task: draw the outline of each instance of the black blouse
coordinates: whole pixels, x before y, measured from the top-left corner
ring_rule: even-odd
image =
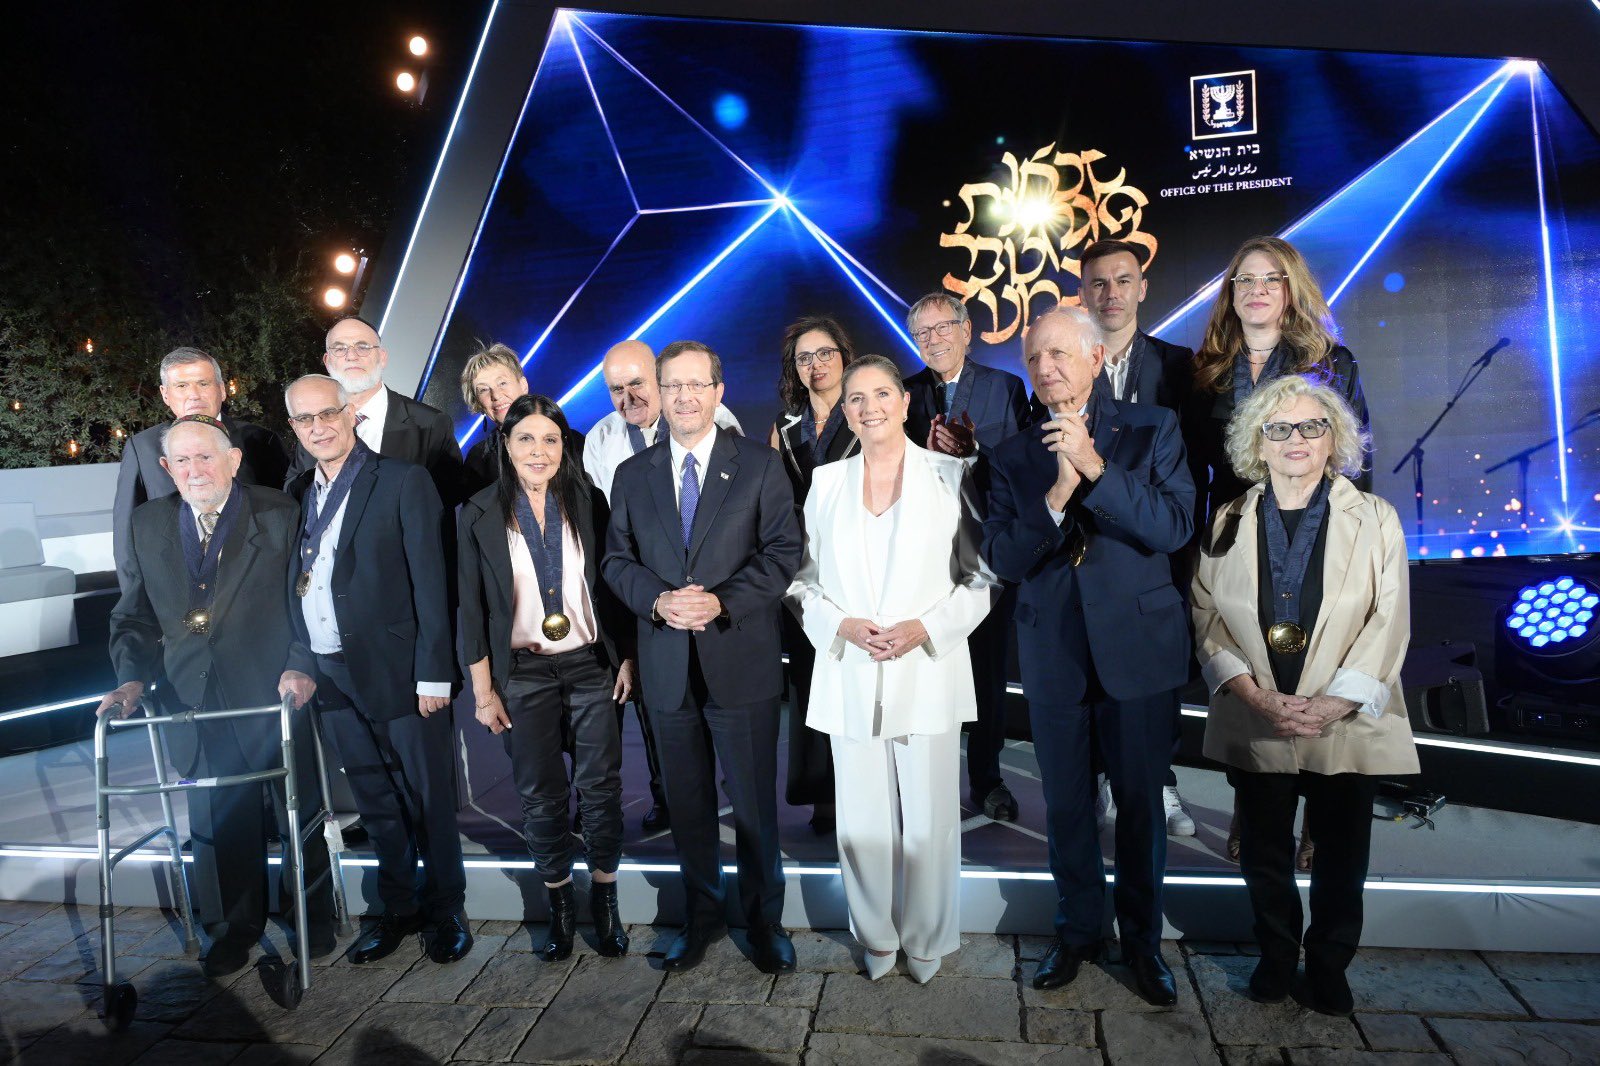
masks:
[[[1299,593],[1301,612],[1299,623],[1308,635],[1307,647],[1295,653],[1279,653],[1267,642],[1268,655],[1277,692],[1293,694],[1298,686],[1312,635],[1315,631],[1323,596],[1323,572],[1329,526],[1335,517],[1331,508],[1319,528]],[[1258,619],[1264,640],[1273,623],[1274,613],[1272,573],[1269,559],[1265,517],[1266,501],[1264,497],[1257,506],[1258,576]],[[1290,542],[1306,510],[1302,509],[1280,511]]]

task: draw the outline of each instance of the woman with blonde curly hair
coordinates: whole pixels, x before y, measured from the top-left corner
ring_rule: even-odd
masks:
[[[1203,753],[1225,764],[1235,792],[1241,868],[1251,899],[1261,957],[1248,986],[1255,999],[1276,1003],[1287,996],[1304,946],[1308,1005],[1327,1014],[1349,1015],[1354,1007],[1345,972],[1359,944],[1376,783],[1380,776],[1418,773],[1419,767],[1399,680],[1409,638],[1407,555],[1400,523],[1392,505],[1350,483],[1365,455],[1365,433],[1339,391],[1308,376],[1288,375],[1261,386],[1238,409],[1225,434],[1227,453],[1236,476],[1254,486],[1218,511],[1190,589],[1198,657],[1211,697]],[[1294,817],[1299,798],[1305,797],[1307,826],[1318,845],[1311,875],[1311,921],[1305,932],[1295,873]]]

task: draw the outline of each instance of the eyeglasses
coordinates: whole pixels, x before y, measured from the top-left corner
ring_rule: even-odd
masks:
[[[795,356],[795,364],[801,369],[809,368],[814,363],[819,365],[833,362],[840,354],[840,348],[824,347],[811,352],[797,352]]]
[[[913,330],[911,334],[914,341],[920,345],[927,343],[930,338],[935,335],[940,339],[948,339],[952,331],[959,323],[953,319],[937,323],[932,326]]]
[[[1262,432],[1269,441],[1280,442],[1287,440],[1293,433],[1298,431],[1303,439],[1310,440],[1320,438],[1330,430],[1330,421],[1326,418],[1313,418],[1296,423],[1286,422],[1267,422],[1262,425]]]
[[[1243,292],[1248,292],[1254,290],[1258,282],[1263,285],[1266,291],[1273,292],[1278,291],[1286,279],[1286,275],[1279,273],[1269,273],[1261,275],[1255,275],[1247,273],[1241,273],[1230,279],[1237,290]]]
[[[346,404],[336,408],[331,408],[321,411],[290,416],[288,420],[297,429],[309,429],[314,422],[324,425],[331,425],[335,424],[343,412],[350,406]]]
[[[698,396],[706,390],[714,387],[716,383],[710,382],[688,381],[690,382],[661,383],[659,387],[661,392],[669,396],[675,396],[681,392],[685,392],[693,396]]]
[[[379,349],[381,345],[364,342],[359,342],[353,345],[340,343],[329,346],[326,350],[328,354],[340,357],[345,357],[354,352],[364,356],[369,354]]]

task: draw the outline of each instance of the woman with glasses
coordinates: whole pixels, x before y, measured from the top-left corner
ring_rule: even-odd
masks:
[[[803,510],[816,466],[846,458],[859,450],[859,442],[847,423],[839,401],[844,371],[854,356],[853,346],[839,323],[828,316],[806,316],[789,325],[783,336],[779,388],[783,409],[773,424],[769,444],[779,451],[792,484],[797,512],[803,524]],[[788,726],[788,766],[785,801],[794,806],[813,805],[812,828],[821,835],[832,831],[835,823],[833,770],[828,738],[804,725],[815,651],[791,613],[783,612],[783,647],[789,659],[789,681],[794,698]]]
[[[1354,1006],[1345,973],[1359,943],[1377,779],[1420,772],[1399,679],[1409,637],[1407,555],[1399,518],[1389,502],[1356,488],[1347,478],[1360,470],[1367,439],[1341,392],[1309,376],[1290,374],[1263,385],[1243,400],[1227,429],[1226,447],[1234,473],[1253,488],[1220,509],[1202,551],[1191,593],[1198,656],[1211,697],[1203,754],[1226,765],[1236,798],[1241,868],[1252,902],[1261,958],[1248,985],[1252,998],[1273,1003],[1287,997],[1304,946],[1308,1004],[1323,1013],[1349,1016]],[[1309,927],[1304,928],[1295,872],[1294,815],[1302,796],[1318,855],[1311,877]]]
[[[599,568],[609,517],[606,500],[585,476],[562,410],[546,396],[522,395],[513,400],[494,429],[501,450],[495,482],[464,503],[459,515],[459,573],[462,659],[469,669],[479,722],[504,739],[521,805],[527,846],[549,894],[549,938],[537,952],[549,962],[567,958],[572,951],[577,917],[571,866],[581,847],[591,870],[590,905],[600,954],[611,957],[625,955],[629,942],[618,913],[616,875],[622,842],[620,717],[616,706],[630,697],[634,677],[632,620],[601,577]],[[575,785],[584,826],[582,840],[570,830],[567,807]],[[569,740],[573,768],[570,782],[563,756],[563,739]]]
[[[1196,474],[1197,530],[1204,530],[1222,507],[1243,494],[1250,485],[1235,474],[1226,447],[1227,428],[1237,409],[1260,387],[1287,374],[1309,375],[1335,389],[1351,410],[1367,440],[1370,422],[1354,355],[1337,341],[1330,309],[1302,254],[1288,242],[1270,235],[1248,239],[1234,255],[1212,307],[1202,345],[1196,355],[1193,391],[1183,416],[1183,434]],[[1303,835],[1296,864],[1302,871],[1311,869],[1314,850],[1312,835]],[[1369,490],[1372,482],[1363,462],[1349,474],[1358,489]],[[1239,843],[1236,817],[1227,840],[1228,858],[1238,861]]]

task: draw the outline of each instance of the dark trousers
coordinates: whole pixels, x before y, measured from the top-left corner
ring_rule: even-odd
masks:
[[[1086,946],[1100,942],[1106,880],[1095,816],[1096,783],[1092,755],[1097,743],[1118,809],[1115,824],[1115,883],[1113,895],[1119,933],[1125,948],[1141,954],[1158,952],[1163,925],[1161,888],[1167,848],[1162,790],[1171,752],[1171,718],[1179,712],[1175,690],[1127,700],[1112,700],[1091,683],[1091,693],[1079,704],[1053,705],[1030,699],[1030,716],[1046,809],[1050,863],[1059,896],[1056,932],[1067,946]]]
[[[966,754],[969,790],[975,803],[980,805],[989,792],[1002,783],[999,757],[1005,741],[1008,662],[1016,589],[1008,586],[999,600],[970,636],[969,641],[977,706],[977,719],[965,725],[968,732]]]
[[[1356,952],[1363,924],[1363,888],[1368,869],[1376,777],[1352,773],[1332,775],[1259,773],[1230,768],[1228,775],[1237,795],[1241,871],[1248,887],[1255,918],[1255,932],[1263,957],[1292,968],[1304,943],[1307,969],[1342,973]],[[1317,847],[1310,882],[1311,922],[1302,935],[1303,910],[1294,869],[1297,840],[1294,822],[1298,799],[1306,799],[1306,821]]]
[[[463,913],[465,876],[456,812],[453,753],[454,740],[449,706],[425,718],[412,707],[409,713],[391,720],[375,719],[364,705],[343,660],[318,654],[317,702],[320,719],[344,766],[353,797],[374,846],[379,866],[378,891],[387,913],[405,917],[421,912],[432,920]],[[415,884],[418,856],[424,861],[424,879],[420,897]]]
[[[823,805],[826,811],[834,802],[835,790],[831,738],[805,725],[810,696],[810,688],[816,653],[792,612],[784,610],[781,616],[784,651],[788,654],[788,675],[791,703],[787,726],[787,766],[785,800],[790,805]]]
[[[776,748],[780,710],[778,700],[734,707],[721,707],[710,699],[697,657],[691,649],[688,693],[681,707],[654,709],[653,716],[672,816],[671,830],[685,885],[688,925],[707,929],[723,924],[725,895],[720,850],[716,764],[720,763],[723,784],[733,807],[740,906],[751,926],[780,924],[785,884],[778,837],[776,789]]]
[[[649,778],[649,785],[653,804],[659,808],[668,809],[660,762],[660,757],[649,712],[641,694],[636,691],[631,702],[640,728]],[[617,705],[619,736],[626,704]]]
[[[614,677],[601,649],[593,645],[561,654],[541,655],[516,650],[503,701],[513,727],[502,734],[522,806],[525,838],[541,878],[550,884],[568,878],[581,841],[570,830],[568,796],[577,787],[584,835],[582,840],[591,868],[612,874],[618,867],[622,842],[621,781],[621,745],[616,704],[612,700]],[[570,741],[573,771],[570,782],[562,751],[563,736]]]
[[[187,793],[194,860],[190,875],[201,925],[215,939],[254,941],[263,933],[267,919],[268,833],[281,837],[285,858],[289,852],[289,829],[285,822],[283,782],[194,790]],[[283,765],[280,738],[274,718],[270,736],[252,727],[242,739],[234,721],[198,722],[198,754],[189,777],[214,777],[273,769]],[[318,831],[304,847],[305,884],[321,881],[307,896],[307,909],[310,926],[332,929],[333,914],[329,859],[324,839]],[[299,828],[304,830],[319,804],[315,757],[309,728],[295,728]],[[292,917],[295,887],[286,861],[280,868],[280,910]],[[301,727],[309,710],[295,712]]]

